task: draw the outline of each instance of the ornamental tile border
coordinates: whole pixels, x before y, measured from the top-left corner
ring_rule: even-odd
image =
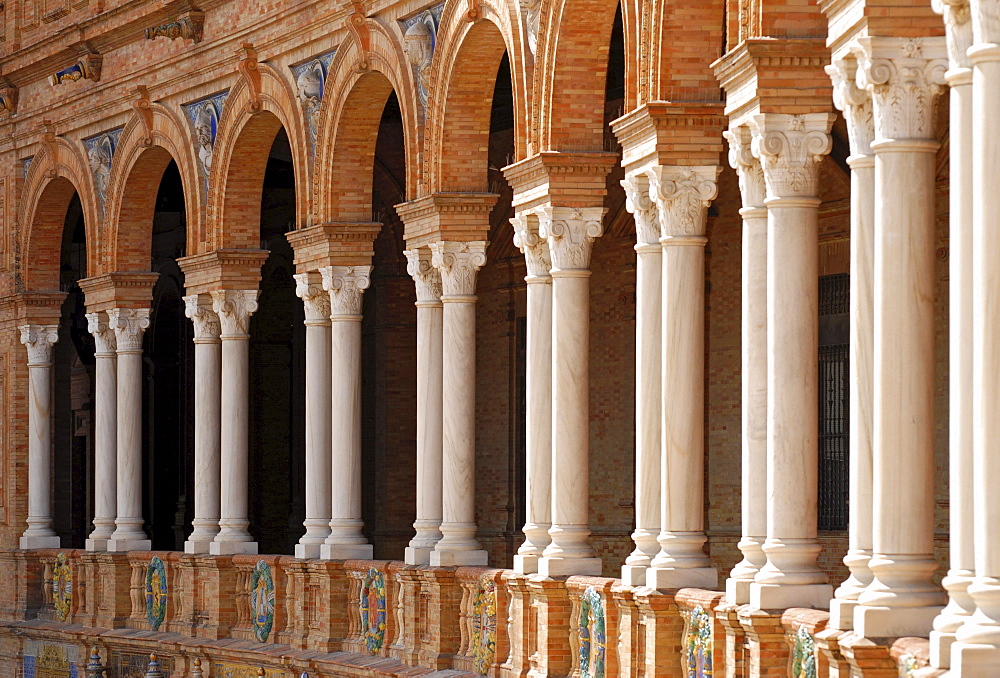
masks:
[[[360,592],[359,603],[362,637],[369,654],[376,655],[382,648],[385,640],[386,624],[386,592],[384,575],[377,568],[371,568],[365,573]]]
[[[589,586],[582,596],[578,621],[580,677],[585,678],[604,678],[606,661],[606,621],[604,605],[600,595],[594,586]]]
[[[168,584],[166,570],[164,564],[160,558],[154,556],[150,561],[147,567],[145,579],[145,602],[147,619],[153,631],[158,631],[165,617],[168,595]]]
[[[60,552],[57,556],[53,566],[51,582],[55,615],[59,621],[66,621],[70,613],[73,595],[72,574],[69,560],[64,552]]]
[[[495,582],[487,575],[483,575],[473,601],[472,636],[471,642],[475,671],[480,674],[485,674],[494,661],[496,649],[497,633],[497,594]]]
[[[682,661],[683,675],[687,678],[710,678],[714,677],[713,660],[713,641],[712,618],[700,605],[688,612],[683,612],[681,616],[685,619],[684,646]]]
[[[251,623],[256,641],[267,642],[273,627],[275,606],[275,590],[270,566],[265,561],[259,560],[256,565],[251,575],[250,586],[250,601]]]
[[[812,635],[806,630],[805,626],[800,626],[796,632],[795,641],[791,658],[792,663],[791,672],[792,678],[817,678],[817,667],[815,641]]]

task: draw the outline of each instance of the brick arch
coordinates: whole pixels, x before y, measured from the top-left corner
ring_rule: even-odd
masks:
[[[199,175],[194,155],[194,140],[189,126],[180,121],[164,106],[153,104],[150,109],[153,117],[147,144],[147,131],[141,119],[135,115],[127,124],[120,138],[112,167],[105,210],[105,241],[107,245],[104,262],[105,271],[147,271],[150,261],[152,218],[163,172],[172,160],[177,164],[183,186],[187,228],[188,249],[194,249],[203,232],[205,189]]]
[[[22,225],[17,242],[19,258],[15,265],[19,291],[49,291],[58,290],[62,240],[67,208],[74,195],[79,194],[85,223],[87,262],[87,274],[92,275],[98,270],[101,257],[98,234],[99,221],[96,195],[91,174],[81,149],[66,139],[56,137],[34,156],[25,180],[17,223]]]
[[[418,188],[419,174],[417,149],[420,142],[417,112],[419,108],[414,75],[401,48],[402,32],[393,33],[374,20],[367,20],[371,38],[369,52],[362,54],[353,40],[343,43],[330,65],[318,125],[314,184],[315,218],[316,223],[336,221],[370,221],[372,217],[372,188],[374,153],[382,109],[391,92],[395,91],[400,107],[403,127],[406,165],[405,186],[407,199],[415,198]],[[367,70],[358,69],[361,62],[367,63]]]
[[[644,62],[641,66],[644,100],[716,102],[721,100],[721,89],[711,65],[724,52],[726,0],[696,0],[680,3],[675,0],[653,0],[645,5],[649,14],[645,21],[642,36]],[[626,72],[626,83],[634,80]],[[630,52],[626,49],[626,65]]]
[[[535,104],[537,150],[580,151],[602,151],[604,146],[604,105],[609,46],[615,15],[619,5],[618,0],[542,0],[536,57],[533,97]],[[626,69],[630,60],[629,56],[637,53],[636,21],[626,19],[630,4],[628,0],[623,1],[623,21],[626,27],[625,36]],[[629,93],[625,93],[627,109]]]
[[[528,97],[526,89],[531,77],[531,60],[520,31],[512,29],[518,22],[509,5],[490,1],[479,3],[479,20],[473,23],[466,19],[467,6],[458,2],[447,5],[441,19],[432,67],[435,86],[429,97],[426,116],[426,186],[429,193],[441,191],[487,191],[487,161],[493,88],[497,69],[505,51],[510,60],[515,119],[515,159],[523,159],[527,154],[526,134]]]
[[[259,107],[246,80],[242,78],[231,90],[223,108],[214,147],[206,214],[206,233],[204,251],[221,248],[259,248],[259,222],[264,173],[271,145],[282,127],[288,136],[291,149],[295,181],[296,223],[299,228],[310,225],[311,186],[309,154],[299,101],[294,94],[291,81],[266,63],[259,63],[260,83]]]

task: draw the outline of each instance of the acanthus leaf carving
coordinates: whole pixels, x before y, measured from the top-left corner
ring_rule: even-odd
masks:
[[[754,155],[760,159],[763,171],[768,198],[816,198],[818,191],[819,163],[832,147],[830,131],[834,118],[833,114],[818,113],[804,115],[770,114],[754,116],[754,123],[752,148]]]
[[[607,210],[603,207],[577,208],[560,207],[544,207],[538,209],[539,219],[539,234],[548,241],[554,274],[559,271],[589,269],[590,258],[593,241],[603,234],[603,217]]]
[[[331,313],[330,299],[329,294],[323,289],[321,273],[316,272],[297,273],[293,277],[296,284],[296,295],[303,300],[306,325],[329,325]]]
[[[625,208],[632,215],[635,223],[637,244],[637,249],[644,246],[658,245],[660,234],[660,228],[656,205],[650,194],[650,180],[648,176],[642,173],[630,173],[620,182],[625,190],[626,199]]]
[[[27,348],[29,366],[47,366],[52,364],[52,346],[58,342],[58,325],[25,325],[20,327],[21,332],[20,341]]]
[[[718,190],[717,179],[722,167],[714,166],[655,166],[648,171],[651,195],[656,204],[659,220],[661,239],[677,236],[705,236],[707,211]]]
[[[1000,2],[996,0],[974,0],[971,4],[971,9],[973,29],[973,42],[977,44],[1000,44]]]
[[[221,339],[239,339],[248,338],[249,322],[251,316],[258,309],[258,290],[215,290],[210,293],[213,304],[213,309],[219,318],[221,326]]]
[[[973,25],[970,4],[970,0],[931,0],[932,10],[942,16],[945,26],[950,64],[950,68],[969,68],[971,64],[966,53],[973,43]]]
[[[429,303],[433,304],[440,303],[442,294],[442,285],[440,273],[432,264],[432,254],[429,248],[423,247],[416,249],[403,251],[407,261],[407,272],[414,280],[416,289],[417,303]]]
[[[203,342],[212,343],[219,341],[221,333],[221,324],[218,314],[214,311],[211,297],[207,295],[196,295],[183,296],[185,307],[185,316],[192,320],[194,327],[194,342],[199,343]]]
[[[866,89],[859,87],[856,80],[857,72],[857,62],[852,59],[838,59],[824,67],[833,84],[833,98],[834,106],[843,113],[847,124],[851,155],[872,155],[871,143],[874,139],[874,118],[870,93]]]
[[[117,344],[116,335],[114,329],[110,326],[107,314],[103,312],[93,312],[85,314],[88,324],[88,332],[94,336],[96,347],[95,357],[112,357],[116,354],[117,348]]]
[[[441,274],[443,297],[452,297],[471,296],[475,294],[477,272],[486,262],[486,241],[459,242],[440,241],[430,244],[433,265]]]
[[[744,209],[763,209],[766,195],[766,189],[762,166],[758,158],[754,157],[752,150],[752,138],[753,134],[749,125],[737,125],[724,132],[724,137],[729,143],[728,159],[731,167],[737,171],[739,185]]]
[[[528,277],[549,279],[552,266],[548,243],[539,235],[539,225],[537,216],[529,212],[515,213],[510,221],[514,229],[513,243],[522,253],[525,257]]]
[[[150,309],[120,308],[115,308],[107,311],[109,322],[115,333],[118,353],[141,353],[144,333],[150,325]]]
[[[334,320],[341,319],[358,319],[362,314],[362,305],[363,293],[370,285],[371,266],[329,266],[321,269],[323,289],[328,292],[330,304],[330,318]]]

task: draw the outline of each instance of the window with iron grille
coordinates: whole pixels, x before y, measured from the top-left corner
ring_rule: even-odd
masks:
[[[818,526],[820,530],[845,530],[848,526],[849,473],[849,399],[848,395],[849,377],[848,368],[849,346],[849,274],[820,277],[819,322],[819,440]]]

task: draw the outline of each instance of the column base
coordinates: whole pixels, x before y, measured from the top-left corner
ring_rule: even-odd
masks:
[[[645,585],[650,588],[665,590],[685,588],[696,588],[712,590],[718,586],[718,571],[714,568],[661,568],[651,567],[646,570]]]
[[[896,638],[908,636],[926,637],[932,628],[934,619],[941,612],[942,606],[924,607],[906,607],[894,608],[859,605],[854,612],[854,629],[857,635],[867,638]]]
[[[956,632],[951,632],[931,631],[929,640],[930,650],[930,664],[932,667],[944,669],[950,668],[952,647],[956,641]]]
[[[731,577],[726,580],[726,602],[731,605],[744,605],[750,603],[750,586],[754,583],[752,579],[736,579]]]
[[[540,559],[540,556],[534,555],[525,555],[515,554],[513,562],[513,570],[520,574],[534,574],[538,572],[538,563]]]
[[[859,605],[858,600],[846,600],[835,598],[830,601],[830,619],[827,627],[834,630],[847,631],[853,630],[854,624],[854,611]]]
[[[206,554],[210,553],[211,544],[214,543],[210,540],[204,541],[197,541],[189,540],[184,542],[184,553],[193,555],[200,554]]]
[[[57,536],[21,536],[19,542],[19,548],[27,550],[35,549],[60,548],[60,538]]]
[[[93,552],[103,552],[108,551],[108,544],[110,540],[107,538],[89,538],[85,540],[85,550]]]
[[[825,609],[829,606],[833,591],[832,585],[826,584],[783,585],[753,582],[750,588],[750,608],[756,610],[782,610],[794,607]]]
[[[601,576],[604,562],[599,558],[570,558],[555,556],[544,556],[539,559],[538,568],[538,573],[544,577],[558,577],[578,575],[591,576]]]
[[[622,582],[630,586],[646,586],[647,567],[643,566],[629,565],[623,565],[621,575]]]
[[[151,541],[147,539],[109,539],[107,545],[107,552],[117,552],[122,553],[132,551],[147,551],[151,550]]]
[[[232,541],[214,541],[210,544],[209,555],[254,555],[258,554],[258,543],[251,541],[236,542]]]
[[[1000,674],[1000,649],[992,645],[981,645],[959,643],[952,645],[951,664],[951,675],[963,678],[994,678]]]
[[[430,563],[430,555],[434,548],[406,546],[404,553],[404,563],[408,565],[426,565]]]
[[[316,559],[321,557],[321,550],[322,544],[302,543],[296,544],[294,553],[296,558],[301,559]]]
[[[325,543],[320,546],[320,558],[324,560],[369,560],[373,559],[373,545],[369,544],[327,544]]]
[[[447,567],[474,566],[484,567],[488,565],[488,552],[484,550],[456,551],[447,551],[435,550],[430,553],[430,565],[434,566]]]

